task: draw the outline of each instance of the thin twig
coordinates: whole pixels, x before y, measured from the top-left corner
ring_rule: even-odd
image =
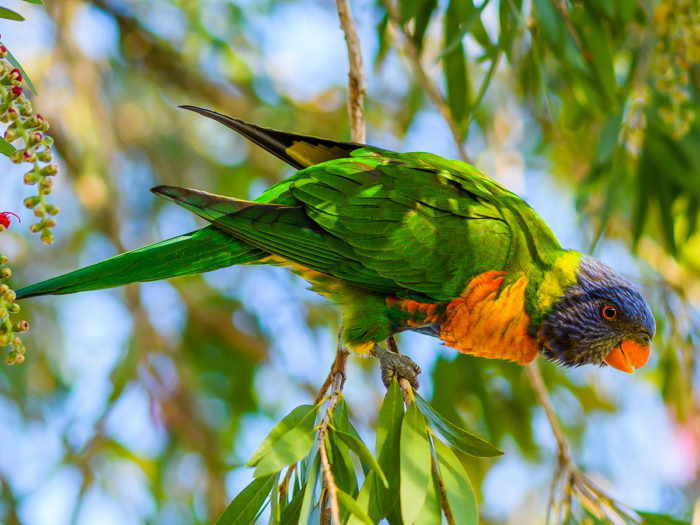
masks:
[[[435,455],[431,453],[432,466],[436,479],[437,479],[439,488],[441,501],[441,505],[445,515],[448,525],[455,525],[455,520],[448,502],[446,491],[442,477],[440,474],[438,464]]]
[[[407,30],[401,25],[399,11],[395,0],[385,0],[385,4],[389,18],[397,33],[402,34],[402,49],[404,54],[408,58],[416,78],[425,91],[427,95],[438,110],[449,127],[462,160],[466,162],[470,162],[469,158],[464,147],[462,135],[457,124],[454,120],[445,99],[435,84],[425,70],[421,61],[419,51],[413,40]]]
[[[344,371],[336,371],[334,375],[333,384],[333,388],[327,410],[318,432],[318,439],[324,483],[327,491],[330,507],[331,521],[333,525],[341,525],[337,494],[337,486],[334,480],[325,444],[325,440],[331,415],[339,399],[345,377]],[[346,359],[348,354],[345,354]]]
[[[342,30],[344,34],[347,46],[349,63],[348,88],[348,107],[352,141],[362,143],[366,141],[365,134],[364,97],[366,90],[366,80],[363,65],[361,47],[349,5],[348,0],[336,0],[337,10]]]
[[[551,402],[548,391],[542,379],[537,362],[536,361],[526,367],[526,372],[537,397],[544,409],[551,428],[558,445],[560,460],[567,464],[572,464],[570,457],[570,447],[554,411]]]
[[[346,370],[349,351],[342,343],[342,326],[338,332],[338,341],[336,358],[329,376],[332,380],[331,396],[326,409],[326,413],[321,423],[317,436],[324,483],[330,505],[330,517],[333,525],[341,525],[337,495],[337,487],[331,470],[331,466],[325,445],[325,439],[332,414],[339,400],[346,377]],[[319,401],[324,398],[327,388],[328,378],[317,397]]]

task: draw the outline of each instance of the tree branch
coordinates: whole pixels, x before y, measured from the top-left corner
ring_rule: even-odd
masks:
[[[334,480],[325,444],[325,440],[332,413],[339,399],[345,379],[345,370],[347,362],[348,351],[343,348],[339,339],[338,348],[338,354],[332,371],[333,377],[333,386],[331,396],[326,410],[326,414],[320,426],[318,436],[319,451],[321,460],[323,478],[328,494],[331,521],[333,525],[341,525],[337,494],[337,486]]]
[[[462,160],[466,162],[471,162],[464,147],[462,135],[457,124],[454,120],[445,100],[438,88],[428,75],[424,68],[420,59],[420,55],[418,49],[407,30],[401,25],[400,18],[400,14],[395,0],[384,0],[390,20],[397,33],[402,34],[402,49],[403,53],[408,59],[412,67],[415,76],[429,98],[437,108],[449,127]]]
[[[362,143],[366,141],[366,131],[364,109],[364,96],[366,92],[366,80],[363,65],[360,43],[350,9],[348,0],[336,0],[337,11],[347,45],[349,65],[348,94],[348,107],[352,141]]]

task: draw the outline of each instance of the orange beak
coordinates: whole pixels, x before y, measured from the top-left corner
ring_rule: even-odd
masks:
[[[609,354],[605,361],[610,366],[626,373],[634,373],[634,369],[642,367],[646,364],[650,355],[650,345],[643,346],[631,339],[622,342],[619,346],[614,348]]]

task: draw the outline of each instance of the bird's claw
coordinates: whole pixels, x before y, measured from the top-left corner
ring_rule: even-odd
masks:
[[[382,380],[385,386],[389,387],[394,377],[402,377],[408,380],[411,385],[414,389],[418,389],[419,384],[417,377],[421,372],[420,367],[406,355],[398,354],[387,350],[376,344],[369,354],[380,359]]]

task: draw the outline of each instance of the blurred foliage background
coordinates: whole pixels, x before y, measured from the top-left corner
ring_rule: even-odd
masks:
[[[427,72],[445,94],[450,116],[471,163],[525,197],[553,228],[565,246],[590,252],[642,284],[659,324],[649,365],[632,377],[607,369],[562,370],[547,362],[541,366],[578,464],[613,496],[635,507],[691,519],[700,494],[700,420],[696,350],[700,320],[700,233],[696,227],[700,204],[700,14],[697,0],[547,1],[406,0],[400,3],[401,20]],[[202,523],[212,521],[253,475],[242,465],[273,424],[294,406],[313,399],[335,355],[336,312],[284,269],[250,267],[81,295],[25,301],[21,307],[32,328],[23,338],[28,350],[25,364],[0,369],[0,523]],[[333,3],[312,0],[170,1],[64,0],[41,6],[9,1],[2,4],[25,15],[25,23],[2,21],[2,41],[22,64],[39,92],[32,104],[50,123],[61,170],[50,200],[61,207],[53,245],[46,247],[20,225],[0,235],[0,250],[11,258],[14,288],[201,226],[189,213],[153,197],[147,189],[162,182],[250,199],[292,171],[215,123],[176,108],[178,104],[200,105],[265,126],[343,140],[349,139],[346,99],[347,56]],[[478,493],[483,523],[542,523],[556,460],[556,443],[521,367],[460,355],[425,336],[403,335],[398,342],[423,368],[421,392],[442,414],[473,429],[507,452],[496,460],[463,459]],[[382,1],[358,0],[352,3],[368,73],[368,143],[391,149],[429,151],[457,159],[460,154],[447,123],[425,95]],[[369,436],[383,392],[375,362],[352,358],[345,393],[352,419]],[[16,212],[29,224],[31,212],[20,206],[31,190],[22,184],[21,170],[2,157],[0,209]]]

